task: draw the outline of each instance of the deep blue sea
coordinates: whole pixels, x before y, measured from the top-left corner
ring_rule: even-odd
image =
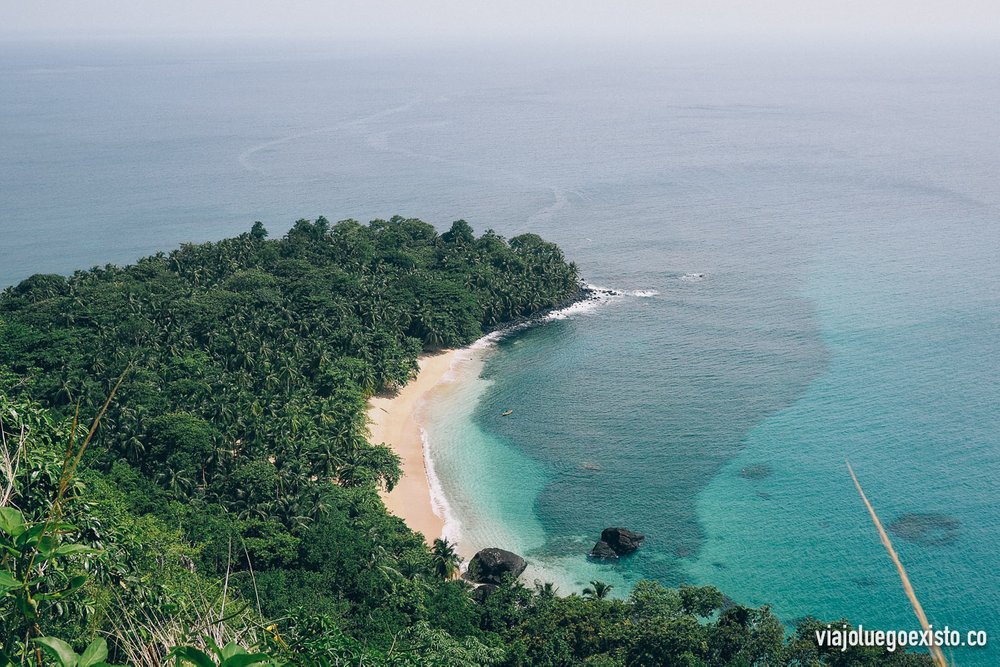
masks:
[[[883,629],[916,629],[918,624],[844,464],[848,458],[886,525],[933,625],[988,630],[1000,646],[1000,237],[1000,47],[941,47],[661,45],[642,48],[395,51],[245,43],[214,46],[7,43],[0,50],[0,285],[11,284],[35,272],[65,272],[237,233],[261,219],[277,235],[299,217],[420,217],[443,228],[459,217],[507,236],[530,230],[559,243],[591,283],[624,291],[602,306],[521,332],[480,353],[480,366],[427,411],[429,444],[445,496],[469,538],[520,550],[566,594],[599,577],[624,594],[637,578],[716,585],[741,604],[769,604],[786,623],[809,613]],[[583,556],[607,525],[623,525],[649,535],[637,555],[616,565],[591,565]],[[996,648],[953,653],[960,665],[1000,664]]]

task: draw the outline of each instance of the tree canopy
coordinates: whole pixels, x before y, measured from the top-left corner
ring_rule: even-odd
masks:
[[[507,240],[490,231],[476,238],[467,222],[457,220],[444,235],[420,220],[397,217],[368,223],[299,220],[283,238],[273,240],[260,222],[238,237],[148,256],[131,265],[98,267],[69,276],[35,275],[0,294],[0,664],[35,664],[444,665],[853,664],[810,643],[807,626],[789,639],[770,610],[727,605],[716,589],[640,583],[624,601],[598,580],[582,595],[559,596],[550,584],[531,591],[509,580],[484,597],[455,575],[459,560],[452,544],[441,539],[432,547],[385,510],[377,491],[400,480],[399,460],[386,445],[368,441],[366,401],[374,393],[405,384],[415,373],[420,352],[470,343],[484,332],[570,301],[580,293],[578,272],[557,247],[530,233]],[[923,655],[858,652],[867,664],[922,664]],[[92,438],[84,426],[95,416],[102,418]]]

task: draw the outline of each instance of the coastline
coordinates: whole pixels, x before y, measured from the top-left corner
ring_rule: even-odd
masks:
[[[391,492],[380,491],[380,495],[389,512],[405,521],[412,530],[422,533],[428,545],[444,533],[445,521],[442,510],[436,508],[430,485],[423,435],[417,413],[426,396],[448,373],[459,351],[449,350],[423,356],[418,359],[419,370],[418,375],[393,395],[375,396],[369,399],[368,413],[370,440],[375,443],[384,442],[401,458],[402,477]]]
[[[419,356],[417,376],[394,394],[375,396],[369,399],[367,413],[371,443],[385,442],[401,459],[402,477],[391,492],[380,491],[380,495],[389,512],[402,519],[413,530],[422,534],[430,546],[437,537],[445,537],[457,545],[460,554],[467,560],[483,545],[473,545],[461,539],[459,523],[450,510],[435,469],[424,426],[423,406],[436,398],[443,400],[447,393],[441,386],[480,376],[485,351],[502,338],[517,331],[548,321],[562,319],[580,312],[585,312],[610,299],[624,295],[618,291],[586,285],[563,303],[529,317],[520,318],[488,332],[481,338],[466,347]]]

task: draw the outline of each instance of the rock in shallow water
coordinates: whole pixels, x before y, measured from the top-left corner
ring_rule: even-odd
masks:
[[[602,540],[597,542],[589,554],[591,558],[599,560],[617,560],[619,556],[617,552],[606,542]]]
[[[607,528],[602,531],[601,540],[606,543],[619,555],[624,555],[634,552],[645,538],[643,534],[618,527]]]
[[[512,552],[497,548],[487,548],[477,552],[470,561],[466,576],[469,580],[478,583],[499,585],[504,575],[509,574],[516,578],[525,570],[527,563],[522,557]]]

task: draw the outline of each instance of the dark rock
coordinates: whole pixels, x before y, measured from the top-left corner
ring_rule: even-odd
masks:
[[[589,554],[591,558],[599,560],[617,560],[619,556],[617,552],[606,542],[602,540],[597,542]]]
[[[478,583],[499,585],[504,575],[509,574],[516,578],[525,570],[527,563],[521,556],[499,548],[489,548],[479,551],[471,560],[466,575],[469,580]]]
[[[473,600],[482,604],[497,588],[497,586],[492,584],[482,584],[473,589],[470,594]]]
[[[643,534],[617,527],[615,528],[607,528],[602,531],[601,537],[601,541],[605,542],[619,555],[624,555],[634,552],[645,538]]]

